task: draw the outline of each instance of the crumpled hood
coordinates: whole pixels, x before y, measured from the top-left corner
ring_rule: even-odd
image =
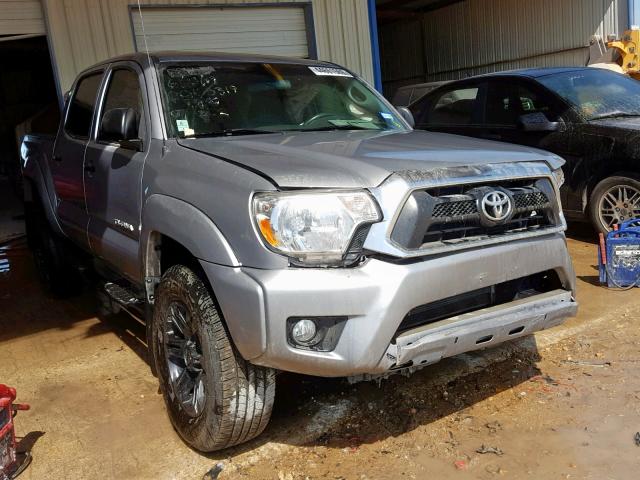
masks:
[[[219,157],[244,166],[272,179],[278,186],[286,188],[360,188],[377,186],[393,173],[409,170],[428,171],[436,168],[518,162],[545,161],[554,169],[561,166],[562,160],[555,155],[537,149],[455,135],[414,130],[401,133],[360,131],[297,132],[246,136],[191,139],[178,140],[181,146]]]

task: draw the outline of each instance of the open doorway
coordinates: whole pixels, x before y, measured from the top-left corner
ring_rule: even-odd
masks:
[[[55,133],[59,119],[58,100],[46,36],[13,39],[8,36],[0,36],[0,115],[0,242],[21,234],[23,227],[20,217],[22,212],[21,179],[19,159],[19,145],[21,136],[34,130],[40,133]]]

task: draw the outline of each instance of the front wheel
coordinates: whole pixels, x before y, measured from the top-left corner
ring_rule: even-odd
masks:
[[[613,176],[604,179],[598,183],[591,194],[589,204],[589,213],[591,221],[594,227],[598,231],[605,234],[613,229],[613,226],[634,218],[640,218],[640,182],[633,178],[622,176]]]
[[[269,421],[275,397],[275,372],[271,369],[255,366],[244,360],[234,348],[211,295],[202,280],[186,266],[176,265],[167,270],[158,286],[151,330],[154,360],[164,398],[173,426],[185,442],[197,450],[208,452],[225,448],[248,441],[261,433]]]

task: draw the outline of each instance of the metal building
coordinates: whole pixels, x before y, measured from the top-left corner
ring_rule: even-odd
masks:
[[[487,72],[535,66],[547,66],[586,65],[589,41],[595,33],[604,36],[625,31],[633,22],[632,15],[640,5],[636,0],[377,0],[380,44],[384,90],[388,96],[402,85],[441,80],[456,79]]]
[[[146,48],[155,49],[248,51],[324,59],[346,65],[380,88],[384,79],[384,93],[391,94],[397,87],[411,83],[458,78],[483,72],[529,66],[580,65],[585,63],[589,38],[595,34],[605,35],[626,30],[636,15],[640,23],[640,0],[139,0],[86,0],[0,0],[0,110],[0,156],[4,137],[12,136],[15,125],[46,103],[52,93],[60,99],[79,71],[104,58]]]
[[[373,83],[374,79],[371,33],[370,11],[375,12],[373,0],[138,0],[17,0],[0,0],[0,150],[0,173],[14,174],[17,167],[17,137],[29,129],[22,123],[47,105],[53,105],[51,115],[39,116],[46,119],[50,130],[57,122],[57,107],[79,71],[103,59],[134,51],[169,49],[174,50],[252,52],[323,59],[343,64]]]

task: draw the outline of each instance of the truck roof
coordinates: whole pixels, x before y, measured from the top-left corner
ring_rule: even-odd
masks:
[[[322,64],[327,65],[331,63],[317,60],[270,55],[265,55],[238,53],[218,52],[195,52],[173,51],[151,51],[147,57],[147,52],[137,52],[110,58],[95,64],[85,70],[88,70],[103,65],[118,61],[134,61],[146,66],[149,63],[148,56],[154,64],[176,62],[196,62],[207,61],[230,62],[271,63],[282,63],[308,65],[313,65]]]
[[[495,72],[479,75],[477,77],[506,76],[524,76],[533,78],[537,78],[562,73],[567,73],[586,70],[592,71],[594,68],[586,67],[538,67],[536,68],[527,68]]]

